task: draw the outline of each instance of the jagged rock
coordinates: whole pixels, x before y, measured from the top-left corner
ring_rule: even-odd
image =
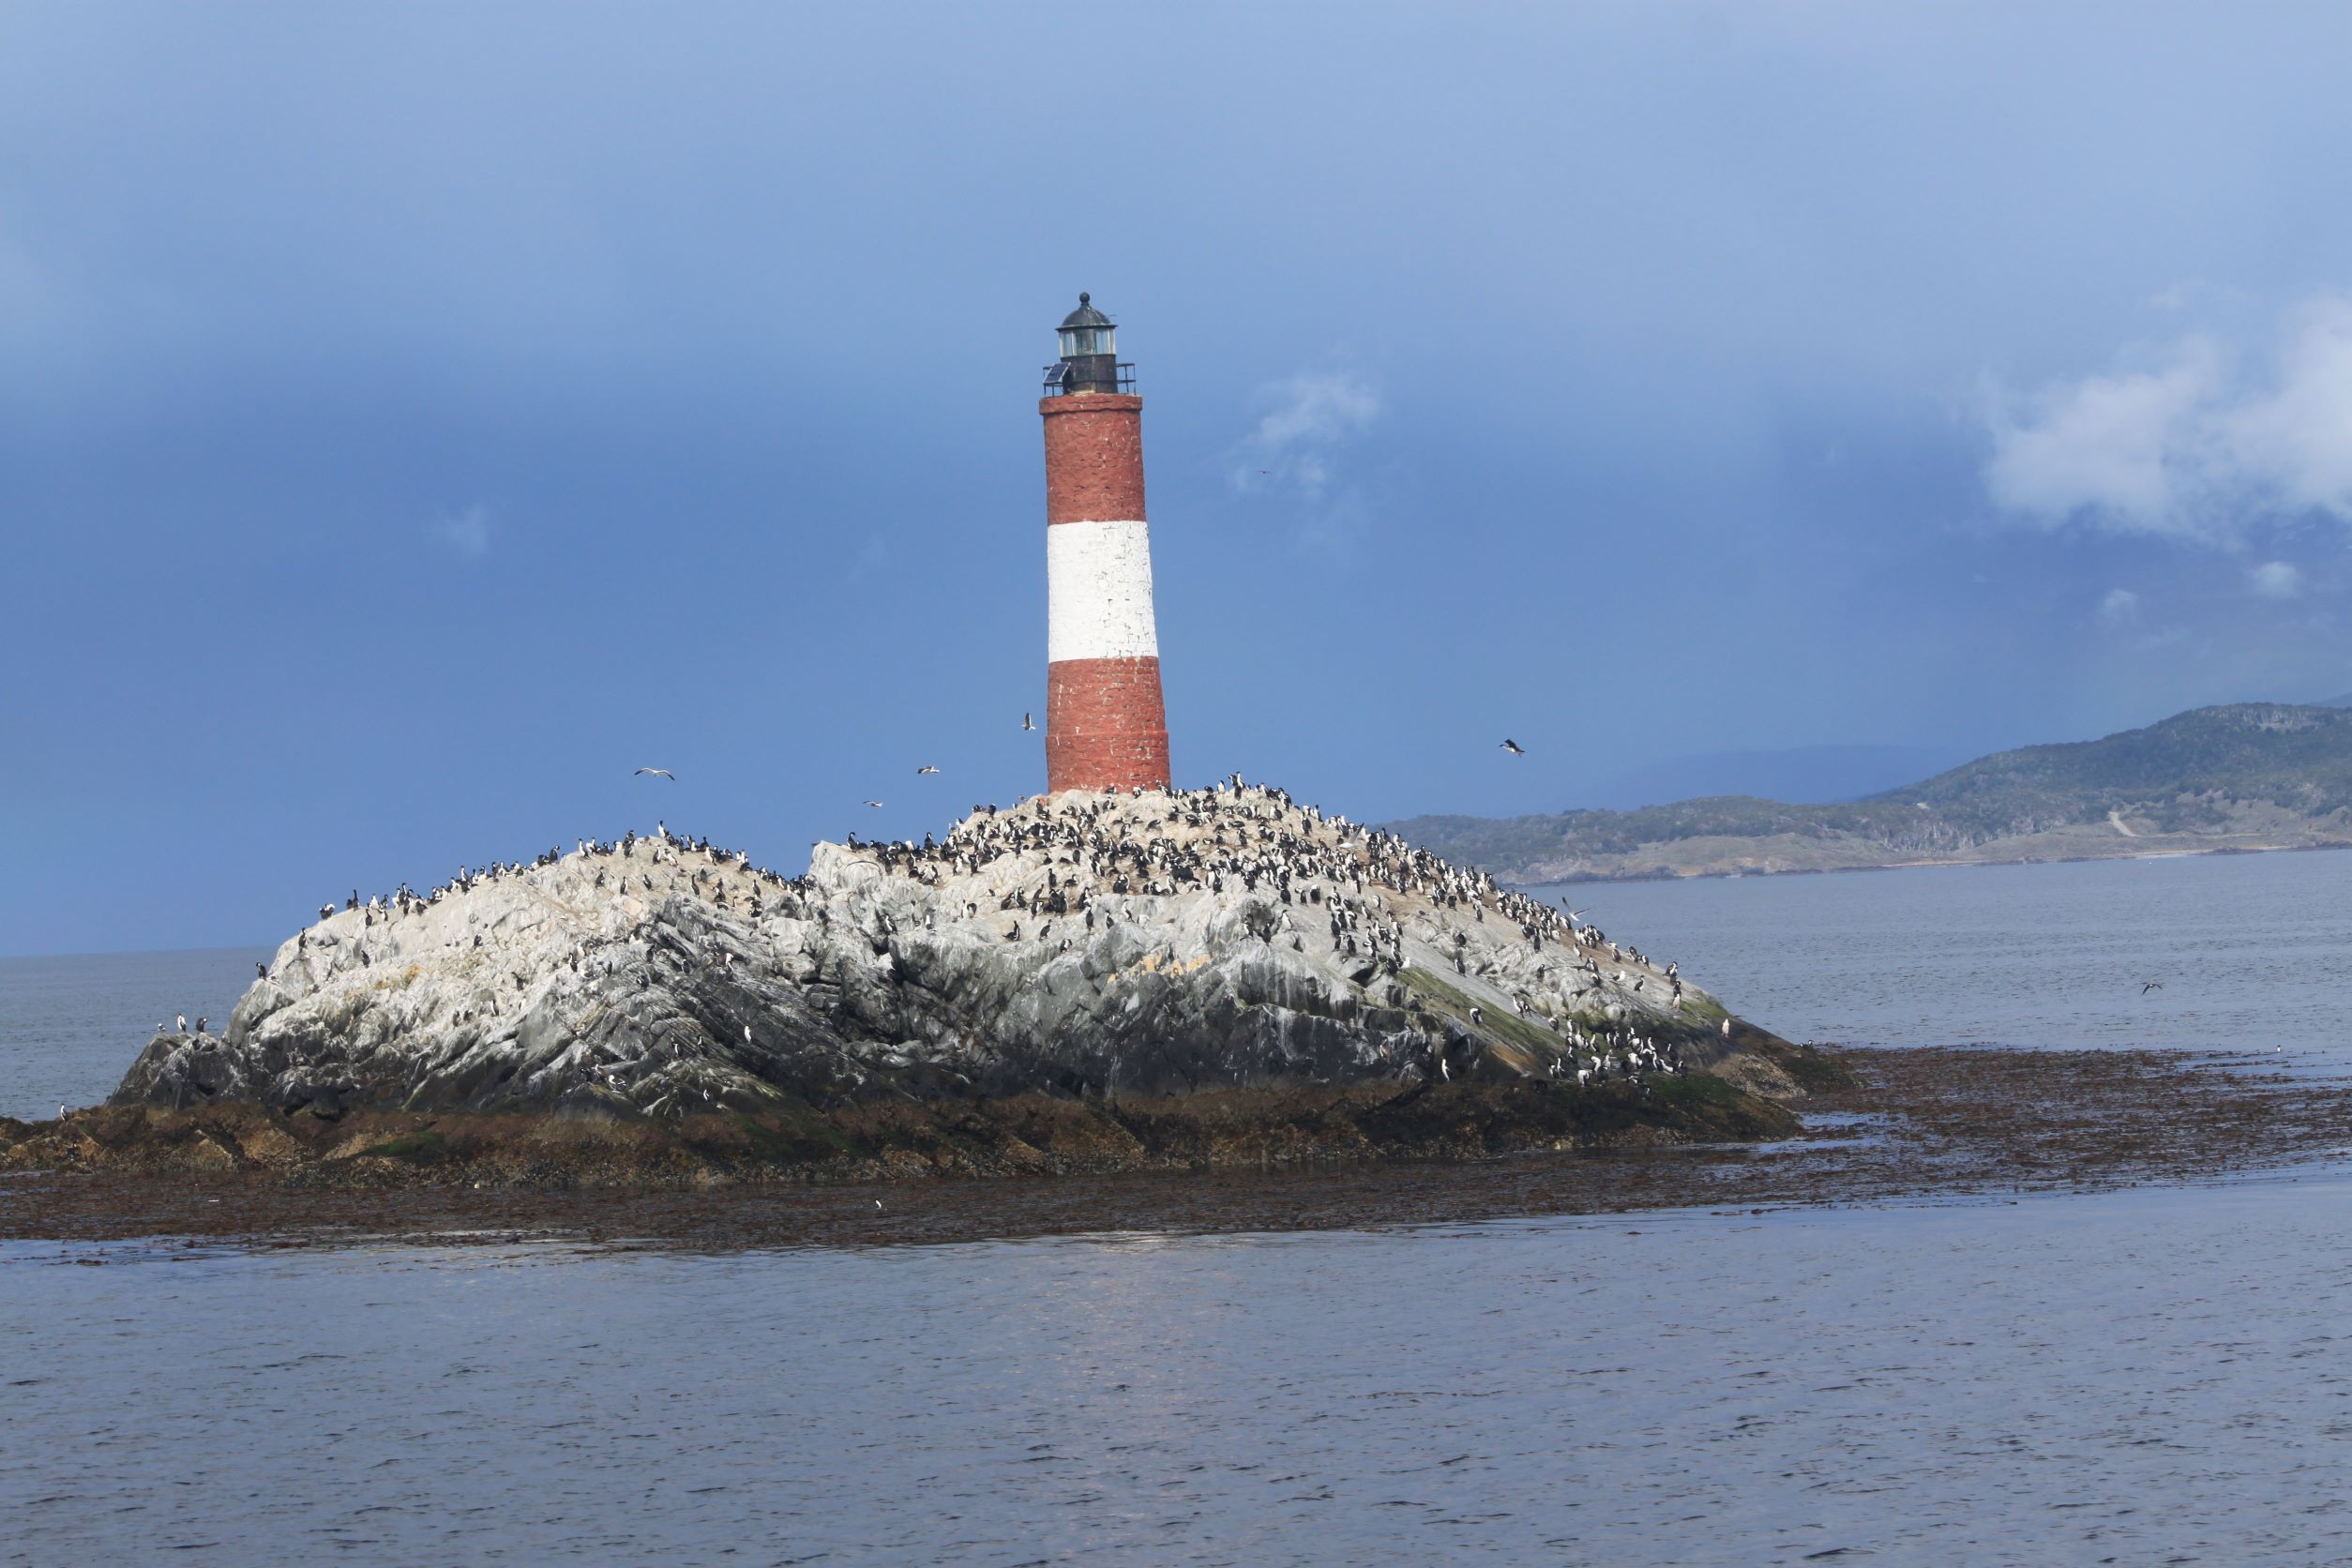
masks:
[[[280,948],[218,1036],[157,1035],[110,1102],[175,1107],[243,1100],[329,1121],[354,1110],[539,1110],[622,1118],[899,1097],[1161,1094],[1213,1089],[1475,1077],[1560,1079],[1704,1067],[1731,1049],[1714,1000],[1551,911],[1376,833],[1256,787],[1132,796],[1065,794],[973,813],[935,846],[818,844],[807,875],[784,879],[725,851],[663,835],[492,868],[425,896],[330,912]]]

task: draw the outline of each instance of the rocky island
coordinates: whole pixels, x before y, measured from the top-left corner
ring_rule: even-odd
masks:
[[[219,1035],[164,1033],[150,1041],[106,1106],[45,1123],[0,1123],[0,1168],[247,1172],[294,1184],[599,1185],[1145,1169],[1753,1138],[1793,1129],[1787,1103],[1843,1075],[1828,1059],[1740,1022],[1676,969],[1423,849],[1237,778],[1206,791],[1054,794],[970,814],[938,840],[816,845],[807,873],[787,877],[699,837],[626,836],[473,870],[432,891],[348,897],[278,949]]]

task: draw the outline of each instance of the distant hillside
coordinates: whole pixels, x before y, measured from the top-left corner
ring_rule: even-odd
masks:
[[[1626,809],[1704,796],[1741,794],[1800,802],[1852,801],[1950,766],[1968,756],[1966,746],[1815,746],[1777,749],[1714,752],[1676,757],[1622,772],[1592,785],[1589,797],[1591,806]]]
[[[1899,865],[2093,857],[2152,852],[2352,844],[2352,708],[2252,703],[2201,709],[2096,741],[2027,747],[1988,756],[1917,783],[1846,805],[1793,805],[1747,796],[1709,797],[1628,811],[1585,810],[1503,820],[1430,815],[1385,825],[1420,844],[1517,882],[1861,868]]]

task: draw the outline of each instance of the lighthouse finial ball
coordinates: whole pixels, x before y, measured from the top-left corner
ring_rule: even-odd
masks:
[[[1078,306],[1058,328],[1060,354],[1041,400],[1047,460],[1048,604],[1048,785],[1049,792],[1166,789],[1170,777],[1144,498],[1140,398],[1132,394],[1116,354],[1116,324],[1081,293]]]

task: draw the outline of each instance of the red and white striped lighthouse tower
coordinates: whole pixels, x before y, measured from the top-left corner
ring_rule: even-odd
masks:
[[[1117,362],[1114,324],[1081,293],[1078,307],[1060,325],[1060,359],[1048,369],[1042,400],[1048,483],[1048,667],[1047,745],[1049,792],[1166,789],[1171,777],[1153,611],[1141,445],[1141,399],[1132,394],[1132,368]]]

